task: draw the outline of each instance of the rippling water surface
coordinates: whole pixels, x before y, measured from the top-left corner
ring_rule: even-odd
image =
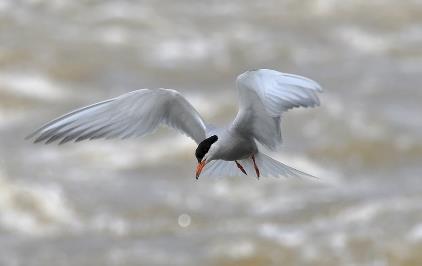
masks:
[[[0,9],[0,265],[324,265],[422,265],[422,75],[422,2],[417,0],[392,1],[332,0],[304,1],[141,1],[1,0]],[[140,140],[118,141],[99,141],[57,146],[34,145],[24,139],[25,135],[41,124],[72,109],[136,89],[161,87],[179,89],[209,121],[226,124],[234,117],[237,107],[234,77],[245,70],[259,67],[271,68],[307,76],[320,82],[325,89],[320,108],[291,111],[283,119],[284,146],[282,151],[274,156],[286,163],[318,176],[320,180],[262,179],[258,181],[253,177],[193,179],[195,143],[166,129]]]

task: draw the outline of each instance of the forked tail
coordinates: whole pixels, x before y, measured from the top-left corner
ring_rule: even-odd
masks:
[[[316,178],[316,177],[296,169],[280,162],[263,153],[258,152],[255,156],[257,166],[258,166],[261,176],[262,177],[295,177]],[[202,173],[201,176],[217,177],[234,176],[243,176],[244,174],[240,171],[235,162],[231,161],[216,160],[211,162],[207,164]],[[248,159],[238,160],[238,161],[243,167],[249,176],[255,177],[255,171],[252,160],[249,157]]]
[[[317,178],[309,174],[296,169],[274,159],[264,153],[258,152],[255,157],[256,158],[256,162],[258,166],[263,177],[306,177]]]

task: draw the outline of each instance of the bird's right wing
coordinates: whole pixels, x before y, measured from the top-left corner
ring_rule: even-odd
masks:
[[[294,107],[314,107],[320,103],[316,92],[322,92],[322,88],[314,81],[298,75],[289,74],[267,69],[260,69],[258,70],[248,71],[240,75],[237,79],[237,84],[239,95],[239,111],[231,127],[241,134],[252,137],[265,146],[274,150],[281,144],[281,139],[280,121],[282,113]]]
[[[206,136],[206,126],[199,114],[187,100],[178,92],[174,90],[164,89],[141,89],[101,102],[76,110],[60,117],[46,124],[27,137],[30,138],[35,137],[35,142],[42,142],[49,143],[60,140],[60,144],[71,141],[79,141],[88,139],[107,138],[124,138],[141,136],[153,132],[160,124],[164,124],[173,128],[185,134],[194,140],[199,144]]]

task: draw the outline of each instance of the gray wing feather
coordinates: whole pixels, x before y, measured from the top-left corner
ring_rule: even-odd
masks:
[[[44,142],[47,144],[57,141],[61,144],[71,141],[76,141],[89,140],[101,138],[125,138],[141,136],[153,132],[160,124],[164,124],[177,130],[193,139],[198,143],[205,139],[206,126],[198,112],[192,106],[181,94],[174,90],[162,89],[143,89],[128,93],[118,97],[84,107],[64,115],[46,124],[32,133],[26,138],[35,138],[34,142]]]
[[[271,149],[275,149],[281,144],[282,140],[280,125],[281,116],[283,112],[296,107],[313,107],[320,104],[317,93],[322,91],[321,86],[314,81],[301,76],[279,72],[267,69],[259,69],[261,70],[248,71],[240,75],[237,79],[237,84],[239,95],[239,111],[231,127],[240,133],[250,136],[252,135],[258,142]]]

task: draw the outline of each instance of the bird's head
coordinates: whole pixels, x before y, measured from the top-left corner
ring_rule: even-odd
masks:
[[[217,142],[218,138],[216,135],[214,135],[204,140],[200,143],[199,144],[195,152],[195,155],[198,161],[198,164],[196,170],[196,178],[198,179],[199,176],[202,170],[207,163],[212,159],[210,155],[211,155],[213,149],[211,149],[212,145]]]

